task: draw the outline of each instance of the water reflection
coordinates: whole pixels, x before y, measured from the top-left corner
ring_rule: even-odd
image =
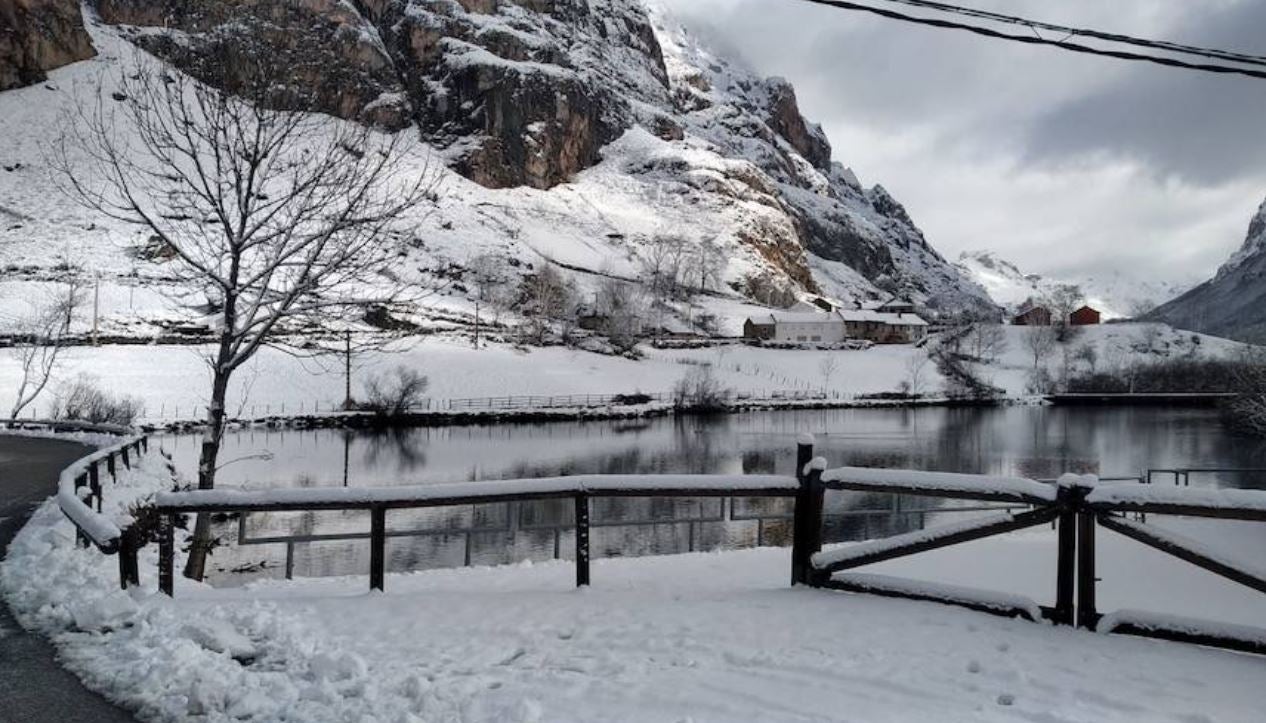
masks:
[[[1181,466],[1266,467],[1266,444],[1226,435],[1213,410],[1015,407],[996,409],[842,410],[756,413],[710,418],[420,429],[378,434],[337,430],[233,432],[225,438],[225,461],[240,459],[222,471],[221,485],[278,486],[439,484],[448,482],[593,473],[792,473],[796,438],[807,431],[816,435],[819,452],[836,464],[1004,474],[1050,479],[1064,472],[1092,472],[1107,476],[1138,476],[1147,468]],[[544,502],[391,512],[388,562],[394,570],[568,557],[573,543],[569,503]],[[633,555],[786,543],[790,536],[789,503],[771,500],[698,500],[621,498],[595,502],[593,543],[596,555]],[[243,543],[217,552],[219,570],[265,565],[264,574],[318,575],[359,573],[368,568],[367,517],[362,513],[319,513],[253,515],[223,526],[220,534]],[[917,529],[945,511],[928,512],[931,501],[874,494],[829,494],[827,541],[859,539]],[[195,437],[171,437],[163,440],[181,468],[192,476],[198,445]],[[1260,476],[1210,475],[1192,478],[1192,483],[1266,488]]]

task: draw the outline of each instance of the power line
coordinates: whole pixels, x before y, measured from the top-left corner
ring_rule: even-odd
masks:
[[[938,28],[960,30],[987,37],[1034,45],[1050,46],[1074,52],[1213,73],[1238,75],[1266,79],[1266,70],[1261,70],[1185,60],[1124,50],[1112,50],[1069,41],[1046,38],[1039,35],[1017,35],[985,27],[944,19],[916,16],[893,10],[842,0],[800,0],[808,3],[840,9],[860,11],[891,19]],[[1133,45],[1150,43],[1152,47],[1173,46],[1164,48],[1176,51],[1179,45],[1119,36],[1131,39]],[[1187,54],[1215,57],[1219,54],[1238,55],[1224,51],[1197,49],[1193,47]],[[1076,35],[1107,38],[1108,33],[1090,34],[1098,32],[1064,28],[1069,37]],[[1060,27],[1016,18],[1017,23],[1032,28],[1054,29]],[[1266,65],[1266,59],[1260,59],[1255,56],[1243,56],[1254,60],[1235,60],[1242,63]],[[962,14],[986,13],[961,7]],[[908,4],[916,4],[916,0],[886,0]]]
[[[1247,64],[1266,66],[1266,56],[1253,55],[1233,51],[1195,46],[1167,41],[1145,39],[1087,28],[1065,26],[973,8],[958,6],[932,0],[880,0],[886,2],[899,4],[1027,27],[1036,30],[1045,30],[1064,34],[1069,37],[1082,36],[1113,42]]]

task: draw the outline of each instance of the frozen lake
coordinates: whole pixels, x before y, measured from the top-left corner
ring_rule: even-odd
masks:
[[[840,410],[761,412],[717,417],[415,429],[383,434],[334,430],[230,432],[226,437],[220,484],[260,486],[398,485],[588,473],[792,473],[796,438],[811,432],[832,466],[851,465],[1004,474],[1050,479],[1066,471],[1137,477],[1150,467],[1266,467],[1266,443],[1229,436],[1212,409],[1009,407],[994,409]],[[390,513],[387,564],[394,571],[568,556],[572,546],[570,505],[544,502]],[[605,556],[657,554],[788,542],[790,530],[788,506],[750,500],[614,499],[595,502],[594,554]],[[249,574],[219,575],[222,582],[283,574],[288,564],[296,575],[362,574],[368,568],[368,541],[341,537],[368,534],[368,514],[320,512],[250,516],[246,522],[223,520],[219,532],[231,545],[213,555],[213,570],[250,569]],[[915,529],[947,514],[934,500],[831,492],[828,498],[827,542],[861,539]],[[171,436],[162,440],[188,478],[193,479],[199,437]],[[1266,488],[1266,475],[1192,475],[1192,484]]]

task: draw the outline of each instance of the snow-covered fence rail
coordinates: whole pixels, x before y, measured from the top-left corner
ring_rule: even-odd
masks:
[[[160,590],[172,595],[174,584],[174,515],[192,513],[232,513],[337,510],[368,510],[370,514],[370,584],[373,589],[383,590],[385,573],[386,513],[390,510],[572,498],[575,504],[576,536],[576,577],[578,586],[589,584],[589,549],[590,499],[608,497],[758,497],[795,498],[802,487],[797,478],[771,475],[590,475],[434,485],[367,488],[323,488],[255,490],[194,490],[159,494],[155,500],[159,519],[160,551]]]
[[[1131,611],[1101,615],[1096,608],[1096,526],[1101,526],[1259,592],[1266,593],[1266,571],[1209,549],[1197,542],[1131,519],[1128,515],[1172,515],[1266,522],[1266,491],[1157,486],[1141,483],[1101,484],[1095,476],[1065,475],[1053,484],[1018,478],[862,468],[826,469],[826,463],[802,443],[801,464],[802,491],[797,506],[796,547],[793,553],[793,582],[819,587],[954,604],[996,614],[1033,619],[1043,617],[1060,624],[1209,645],[1266,654],[1266,631]],[[871,575],[843,574],[855,568],[1052,522],[1057,523],[1056,602],[1048,608],[1013,595]],[[825,490],[865,491],[1026,504],[1034,509],[1017,513],[1010,511],[823,551],[820,530]]]

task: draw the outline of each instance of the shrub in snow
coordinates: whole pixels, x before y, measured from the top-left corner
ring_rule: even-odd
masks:
[[[95,378],[89,375],[80,375],[72,383],[58,391],[51,416],[55,419],[80,421],[98,424],[112,424],[131,428],[135,421],[144,411],[144,405],[139,399],[130,396],[110,394],[99,387]]]
[[[733,390],[725,387],[715,378],[711,364],[697,365],[690,370],[674,385],[672,399],[675,408],[697,411],[716,411],[724,409],[728,400],[733,394]]]
[[[366,384],[366,396],[361,408],[383,416],[392,417],[402,416],[420,404],[429,383],[428,378],[414,369],[399,365],[389,372],[371,377]]]

